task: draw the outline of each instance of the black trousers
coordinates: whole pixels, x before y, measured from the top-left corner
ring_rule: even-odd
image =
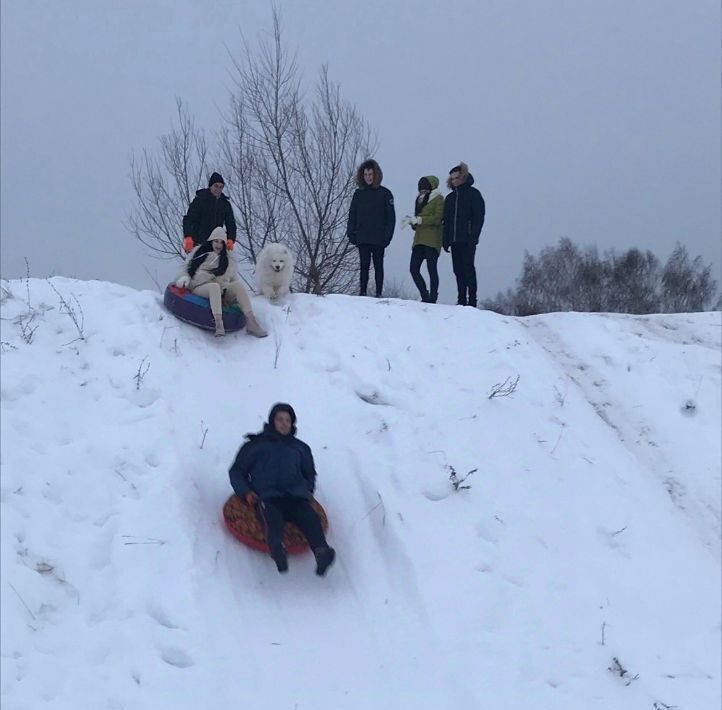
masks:
[[[265,530],[268,547],[272,551],[282,545],[283,527],[285,521],[293,522],[297,525],[307,540],[312,550],[318,547],[325,547],[327,544],[319,516],[306,498],[288,497],[269,498],[259,504],[258,511]]]
[[[439,253],[435,248],[424,245],[415,245],[412,249],[410,264],[410,272],[423,301],[427,301],[435,302],[438,296],[439,280],[437,265]],[[420,272],[421,265],[426,260],[429,277],[429,290]]]
[[[358,246],[360,258],[360,295],[366,295],[368,282],[371,259],[373,259],[373,263],[376,289],[376,296],[381,297],[383,288],[384,276],[384,257],[385,247],[382,245],[360,244]]]
[[[476,273],[474,263],[476,245],[470,243],[459,242],[451,244],[452,261],[453,269],[457,283],[458,303],[462,305],[471,305],[476,306],[477,298],[477,284]]]

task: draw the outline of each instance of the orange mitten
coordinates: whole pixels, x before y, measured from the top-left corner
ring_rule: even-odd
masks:
[[[253,505],[257,503],[259,499],[258,495],[253,491],[250,491],[245,494],[245,500],[249,505]]]
[[[231,251],[234,249],[235,242],[233,240],[229,239],[228,239],[226,243],[227,248],[230,252]]]
[[[193,238],[189,236],[185,236],[183,242],[183,248],[186,253],[189,253],[194,247],[194,243]]]

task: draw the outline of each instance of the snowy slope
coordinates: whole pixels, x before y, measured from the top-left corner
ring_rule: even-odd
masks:
[[[167,315],[158,294],[105,283],[57,279],[2,282],[2,703],[9,710],[102,708],[194,710],[227,706],[269,709],[506,708],[619,710],[674,706],[682,710],[717,710],[720,705],[720,313],[639,317],[565,313],[517,320],[471,309],[392,300],[294,295],[283,308],[256,299],[257,316],[272,332],[264,341],[237,334],[218,340]],[[230,490],[226,471],[245,433],[258,430],[272,403],[293,403],[299,418],[299,436],[313,447],[319,474],[318,497],[329,512],[338,561],[323,580],[314,575],[311,556],[292,557],[290,573],[280,577],[269,558],[240,546],[225,530],[219,512]],[[493,385],[520,377],[514,394],[489,399]],[[455,491],[448,480],[452,469],[467,479],[470,489]],[[615,657],[628,673],[612,672]]]

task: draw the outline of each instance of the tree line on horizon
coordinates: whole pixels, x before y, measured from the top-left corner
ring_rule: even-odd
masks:
[[[545,247],[535,256],[525,251],[522,271],[514,287],[480,302],[480,307],[504,315],[525,316],[564,311],[625,313],[638,314],[697,312],[711,309],[722,310],[722,295],[717,295],[717,283],[712,276],[712,266],[704,264],[700,256],[691,259],[685,246],[678,243],[664,265],[653,252],[631,248],[621,253],[609,249],[601,257],[596,246],[582,248],[565,236],[554,246]]]

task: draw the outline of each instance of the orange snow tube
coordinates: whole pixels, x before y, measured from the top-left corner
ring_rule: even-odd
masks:
[[[223,509],[223,517],[226,525],[231,534],[244,544],[254,549],[269,552],[263,528],[254,508],[233,493],[226,502]],[[286,551],[291,554],[301,553],[308,548],[308,543],[296,525],[287,521],[284,526],[283,541]],[[311,498],[310,503],[319,516],[324,532],[328,530],[328,519],[325,511],[317,500]]]

